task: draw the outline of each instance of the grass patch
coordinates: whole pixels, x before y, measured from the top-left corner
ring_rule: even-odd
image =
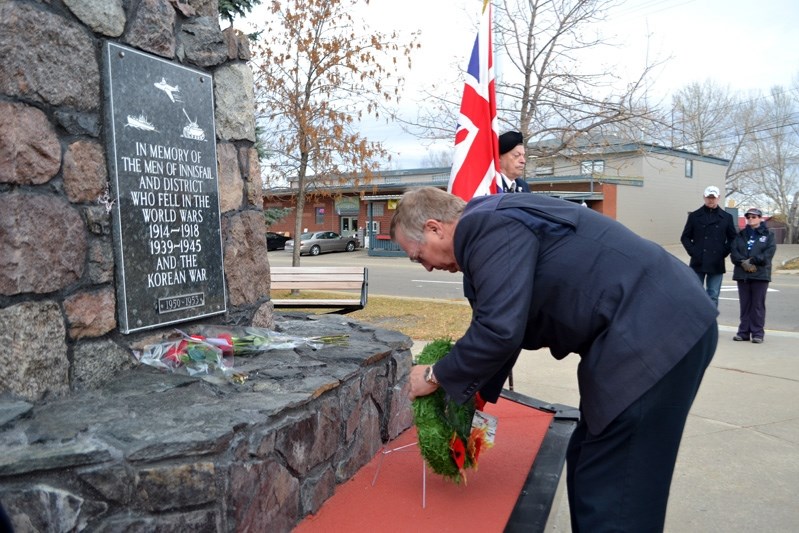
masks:
[[[465,333],[471,318],[471,307],[464,303],[433,300],[412,299],[384,296],[369,296],[367,305],[364,309],[347,314],[360,321],[385,329],[399,331],[413,339],[432,339],[448,337],[457,340]],[[297,298],[320,298],[346,295],[352,297],[353,293],[339,293],[316,291],[301,291]],[[290,291],[272,291],[272,298],[279,299],[290,298]],[[314,313],[325,313],[324,309],[298,309],[293,310]]]

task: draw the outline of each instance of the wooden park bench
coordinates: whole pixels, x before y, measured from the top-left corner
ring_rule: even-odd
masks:
[[[271,267],[271,290],[351,291],[353,298],[341,298],[341,294],[336,294],[332,291],[329,298],[286,298],[272,299],[275,308],[290,308],[301,309],[312,308],[335,309],[339,311],[329,311],[344,314],[364,308],[367,302],[368,274],[366,267]]]

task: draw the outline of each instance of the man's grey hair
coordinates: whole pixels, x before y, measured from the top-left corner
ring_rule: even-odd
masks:
[[[460,198],[435,187],[423,187],[407,191],[401,198],[391,222],[390,235],[392,240],[396,240],[396,230],[401,231],[405,238],[414,242],[422,242],[424,237],[424,224],[429,218],[446,223],[454,222],[459,219],[464,209],[466,202]]]

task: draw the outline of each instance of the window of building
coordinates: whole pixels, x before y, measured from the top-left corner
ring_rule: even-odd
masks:
[[[581,175],[589,175],[597,173],[604,173],[604,160],[590,160],[581,162]]]
[[[693,175],[693,161],[690,159],[686,159],[685,162],[685,177],[691,178]]]
[[[323,224],[324,222],[325,208],[323,207],[316,207],[315,210],[315,223],[318,224]]]

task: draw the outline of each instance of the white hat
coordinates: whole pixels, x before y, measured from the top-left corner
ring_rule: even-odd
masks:
[[[705,189],[704,193],[704,197],[714,197],[718,198],[719,196],[719,189],[715,186],[710,186]]]

